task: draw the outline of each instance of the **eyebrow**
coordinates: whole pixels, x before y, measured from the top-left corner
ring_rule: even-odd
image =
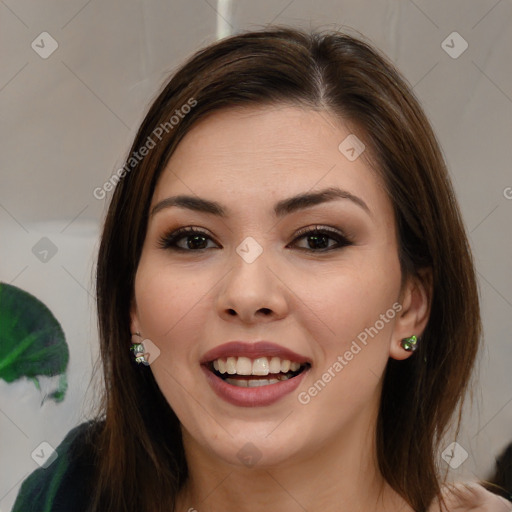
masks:
[[[319,191],[303,193],[277,202],[274,208],[274,215],[277,217],[283,217],[299,210],[307,208],[327,202],[340,199],[346,199],[357,205],[372,217],[372,213],[366,203],[359,197],[337,187],[330,187]],[[166,198],[155,205],[152,209],[150,215],[152,216],[164,209],[171,207],[177,207],[214,215],[224,218],[228,216],[228,209],[223,206],[218,202],[193,196],[183,195],[179,195]]]

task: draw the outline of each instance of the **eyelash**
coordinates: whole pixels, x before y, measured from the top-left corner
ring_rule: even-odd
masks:
[[[341,232],[324,226],[316,226],[313,228],[301,228],[295,235],[294,242],[301,238],[318,235],[326,235],[330,238],[336,241],[337,245],[322,249],[318,249],[298,248],[300,250],[311,253],[322,253],[329,252],[333,250],[337,250],[347,246],[353,245],[351,239]],[[185,249],[176,245],[178,241],[189,236],[197,235],[201,235],[208,239],[213,240],[205,231],[191,227],[183,227],[164,235],[159,239],[158,246],[163,249],[168,249],[179,252],[203,252],[209,248],[195,249]]]

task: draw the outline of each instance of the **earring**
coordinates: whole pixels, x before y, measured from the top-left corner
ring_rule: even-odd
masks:
[[[401,345],[403,349],[410,352],[414,352],[417,348],[417,344],[418,338],[414,335],[410,336],[412,337],[405,338],[401,340]]]
[[[149,365],[149,362],[147,358],[145,349],[143,344],[140,342],[138,343],[133,343],[130,348],[134,355],[135,363],[140,364]],[[132,336],[136,336],[142,339],[140,332],[132,333]]]

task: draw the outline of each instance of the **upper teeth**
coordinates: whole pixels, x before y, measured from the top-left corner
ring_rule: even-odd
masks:
[[[219,358],[213,362],[213,367],[222,374],[226,373],[230,374],[247,375],[261,375],[276,374],[281,372],[286,373],[289,371],[296,371],[300,369],[301,364],[297,362],[292,362],[289,360],[282,360],[278,357],[267,358],[263,357],[252,360],[247,357],[229,357],[227,358]]]

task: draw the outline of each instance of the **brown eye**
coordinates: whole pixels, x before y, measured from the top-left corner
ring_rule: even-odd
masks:
[[[326,252],[354,244],[343,234],[330,228],[320,227],[315,227],[314,229],[308,228],[299,231],[299,235],[295,238],[294,242],[295,246],[298,240],[305,239],[308,247],[299,247],[300,249],[312,252]]]
[[[299,231],[292,245],[302,250],[312,252],[326,252],[354,244],[341,232],[332,228],[320,227],[312,228],[305,228]],[[161,237],[158,244],[160,248],[186,252],[197,252],[218,247],[211,237],[205,231],[193,228],[181,228]],[[306,241],[307,247],[300,247],[297,242],[303,239]],[[209,241],[213,243],[213,246],[208,246]]]
[[[166,249],[189,252],[194,252],[208,249],[208,241],[213,241],[209,235],[204,231],[192,228],[181,228],[177,230],[161,237],[159,241],[159,247]]]

